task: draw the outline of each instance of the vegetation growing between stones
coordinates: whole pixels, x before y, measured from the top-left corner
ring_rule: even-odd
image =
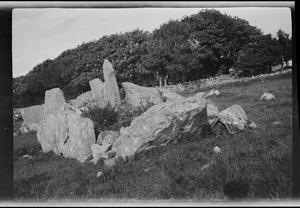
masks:
[[[84,110],[82,116],[85,117],[89,118],[93,121],[94,125],[94,128],[96,136],[97,137],[101,131],[112,130],[119,131],[122,127],[126,127],[130,126],[131,123],[134,118],[139,116],[152,106],[153,106],[153,103],[148,103],[147,106],[143,107],[133,107],[125,102],[124,100],[118,107],[114,108],[110,105],[108,105],[104,108],[98,107],[99,106],[94,106],[88,107],[88,108],[85,112]]]
[[[256,122],[258,129],[248,129],[230,135],[223,126],[216,124],[211,131],[201,135],[200,132],[180,134],[174,143],[170,143],[166,146],[154,148],[135,155],[130,161],[117,161],[116,165],[111,168],[106,167],[101,159],[96,165],[87,161],[82,164],[76,160],[57,156],[52,152],[42,153],[35,132],[30,132],[14,137],[14,180],[15,200],[109,200],[136,199],[147,200],[160,199],[218,201],[225,201],[233,199],[247,199],[251,200],[264,199],[287,199],[291,198],[292,178],[292,74],[286,74],[276,78],[266,78],[263,83],[257,80],[236,85],[227,85],[217,88],[221,94],[211,98],[221,110],[236,103],[244,107],[248,118]],[[266,91],[275,95],[277,99],[267,102],[259,101],[259,97]],[[221,153],[216,154],[212,150],[215,145],[221,149]],[[103,176],[98,178],[96,176],[99,171],[103,171]],[[128,106],[123,106],[125,115]],[[33,158],[23,157],[25,153]],[[16,124],[21,125],[22,121]],[[185,94],[189,96],[193,94]]]

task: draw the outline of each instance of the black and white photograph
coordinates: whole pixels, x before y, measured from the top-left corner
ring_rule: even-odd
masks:
[[[55,3],[48,2],[15,4],[11,15],[12,91],[11,95],[13,116],[12,128],[13,204],[21,205],[105,205],[128,206],[132,205],[167,206],[235,205],[268,204],[290,205],[293,201],[295,166],[293,158],[295,118],[298,122],[298,109],[294,92],[295,71],[293,17],[294,2],[247,3],[237,2],[131,2]]]

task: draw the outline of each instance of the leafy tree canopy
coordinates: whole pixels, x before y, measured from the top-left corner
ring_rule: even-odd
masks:
[[[154,86],[166,84],[175,84],[204,78],[218,74],[227,74],[229,69],[233,67],[243,72],[242,77],[269,71],[271,66],[279,63],[283,60],[286,62],[290,60],[292,55],[291,49],[292,45],[290,36],[279,29],[276,39],[269,35],[263,35],[260,29],[250,25],[246,20],[220,13],[219,11],[206,9],[190,16],[186,16],[181,20],[169,20],[151,33],[138,29],[129,32],[106,35],[96,40],[80,44],[76,48],[66,50],[56,58],[52,60],[46,60],[36,66],[25,76],[13,78],[13,95],[15,107],[24,107],[43,103],[45,91],[57,87],[63,90],[66,99],[71,99],[86,91],[90,90],[89,81],[96,78],[103,80],[102,66],[105,58],[111,62],[116,72],[117,81],[120,87],[123,82],[130,82],[144,86]]]

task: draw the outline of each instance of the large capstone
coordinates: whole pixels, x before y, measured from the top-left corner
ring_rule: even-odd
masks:
[[[107,60],[105,58],[103,66],[103,73],[105,81],[105,96],[108,102],[111,106],[115,106],[121,103],[121,99],[119,90],[118,85],[116,79],[115,72],[113,68],[111,63]]]
[[[160,97],[161,98],[163,102],[174,102],[179,100],[183,98],[184,98],[184,97],[171,90],[163,88],[155,88],[159,91]]]
[[[122,85],[125,94],[125,98],[126,102],[130,104],[135,107],[141,107],[139,106],[145,107],[149,105],[150,104],[156,104],[162,102],[161,94],[156,88],[150,87],[144,87],[136,85],[132,83],[126,82],[122,83]]]
[[[121,128],[120,133],[120,137],[113,143],[112,151],[116,152],[116,157],[121,157],[125,158],[134,154],[138,151],[154,146],[165,145],[171,140],[176,138],[177,135],[184,132],[194,132],[198,128],[207,124],[206,99],[201,97],[197,98],[192,97],[180,99],[174,102],[161,102],[153,106],[140,116],[135,118],[129,127]]]
[[[37,136],[38,140],[41,144],[43,152],[47,152],[52,151],[58,155],[62,155],[69,158],[74,158],[80,161],[80,162],[84,162],[92,153],[91,149],[91,145],[96,143],[94,129],[94,125],[92,121],[88,118],[83,118],[78,114],[78,110],[73,106],[68,104],[64,104],[53,109],[46,117],[45,122],[40,125],[37,131]]]

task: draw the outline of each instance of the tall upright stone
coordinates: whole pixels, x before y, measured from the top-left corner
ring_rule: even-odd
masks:
[[[114,70],[111,63],[107,60],[105,58],[103,66],[103,73],[105,81],[105,96],[109,104],[110,104],[113,106],[114,106],[121,103],[121,99],[119,90],[116,79]]]
[[[62,155],[69,158],[74,158],[80,161],[80,162],[84,162],[92,153],[91,146],[96,143],[93,121],[88,118],[84,118],[79,115],[75,107],[66,103],[62,106],[58,106],[51,111],[46,117],[45,121],[38,127],[37,132],[37,138],[41,145],[43,152],[47,152],[52,151],[57,155]]]
[[[107,104],[107,100],[105,96],[105,84],[98,78],[95,79],[90,81],[89,82],[91,89],[91,90],[95,97],[96,102],[100,104],[101,106],[105,106]]]
[[[45,99],[44,108],[45,116],[46,116],[52,112],[52,110],[59,106],[61,106],[65,104],[66,103],[65,99],[63,95],[63,92],[58,88],[54,88],[50,90],[47,90],[45,93]]]

